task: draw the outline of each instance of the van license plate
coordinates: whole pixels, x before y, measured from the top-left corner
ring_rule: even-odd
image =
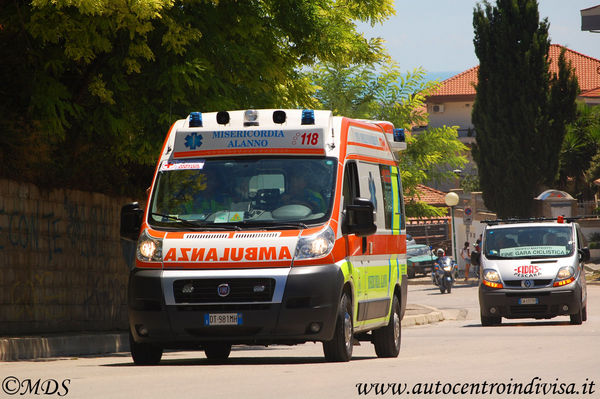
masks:
[[[204,326],[217,326],[238,325],[242,325],[243,318],[241,313],[214,313],[212,314],[205,314],[204,321]]]
[[[518,302],[521,305],[534,305],[539,303],[538,298],[520,298]]]

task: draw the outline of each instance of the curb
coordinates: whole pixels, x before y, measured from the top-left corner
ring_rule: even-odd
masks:
[[[418,305],[423,308],[429,311],[429,312],[423,314],[413,315],[405,315],[401,323],[401,327],[408,327],[418,325],[424,325],[438,322],[446,320],[442,312],[435,308],[424,305]]]
[[[0,361],[10,361],[43,358],[60,357],[66,357],[84,355],[91,355],[129,351],[129,342],[128,333],[123,333],[116,332],[112,333],[97,333],[83,334],[61,335],[42,337],[22,337],[0,338]]]

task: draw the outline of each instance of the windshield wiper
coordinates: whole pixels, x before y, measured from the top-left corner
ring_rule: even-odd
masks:
[[[274,229],[297,228],[307,229],[309,227],[304,223],[300,222],[284,223],[271,222],[257,221],[244,221],[239,223],[245,227],[263,228],[269,230]]]
[[[241,230],[241,227],[234,225],[230,225],[224,226],[212,224],[204,223],[200,223],[184,219],[174,216],[158,213],[152,212],[151,215],[153,216],[157,216],[177,221],[184,225],[190,227],[199,228],[207,230]]]

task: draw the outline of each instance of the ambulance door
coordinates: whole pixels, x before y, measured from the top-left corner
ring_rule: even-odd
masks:
[[[359,306],[359,316],[368,324],[378,323],[384,320],[388,315],[390,300],[390,289],[391,269],[388,255],[385,250],[386,235],[391,233],[385,229],[385,207],[382,188],[380,165],[361,161],[358,163],[359,183],[361,196],[370,200],[375,208],[377,231],[376,233],[362,239],[364,255],[363,265],[366,276],[366,299]]]
[[[366,257],[363,250],[363,239],[353,234],[348,234],[344,237],[346,244],[346,258],[350,265],[354,290],[354,328],[360,328],[364,323],[364,319],[358,312],[359,304],[367,302],[367,287],[365,265]],[[361,193],[359,185],[358,166],[355,161],[348,161],[344,169],[343,185],[342,189],[343,199],[342,209],[353,203],[354,198],[361,197]],[[360,309],[364,312],[364,307]]]

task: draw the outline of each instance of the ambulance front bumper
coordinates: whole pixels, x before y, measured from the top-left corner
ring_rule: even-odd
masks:
[[[136,342],[154,343],[165,348],[196,348],[207,342],[228,342],[234,344],[291,344],[309,341],[323,341],[332,339],[336,321],[337,309],[344,279],[341,270],[335,265],[315,266],[272,269],[189,271],[172,271],[135,269],[130,274],[128,296],[130,328]],[[234,315],[223,323],[223,315]],[[220,297],[228,290],[228,295]],[[233,318],[236,324],[231,324]]]

